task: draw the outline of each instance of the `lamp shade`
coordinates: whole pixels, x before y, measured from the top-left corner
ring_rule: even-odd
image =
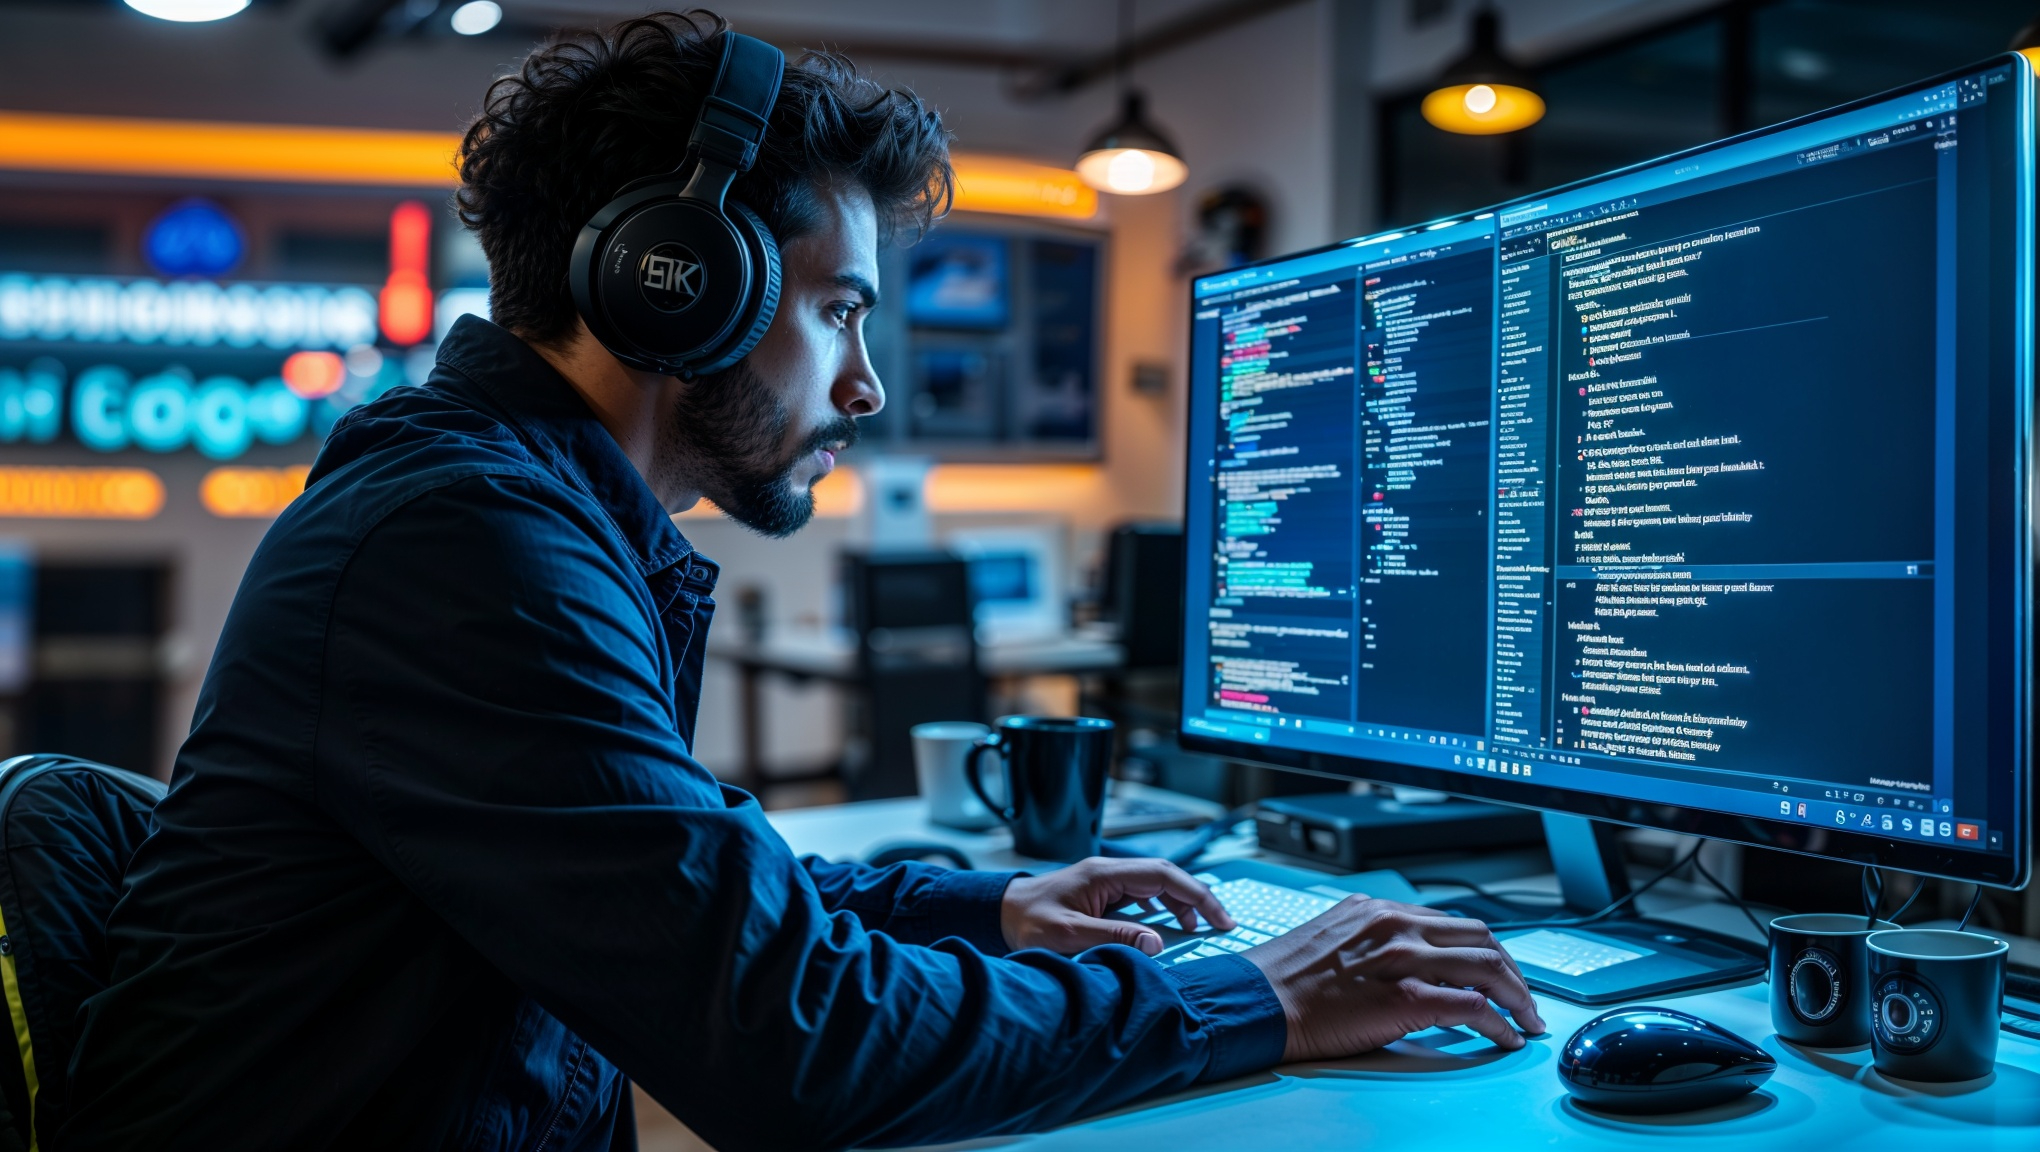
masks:
[[[1499,19],[1493,11],[1482,11],[1474,16],[1472,44],[1468,52],[1446,66],[1437,87],[1426,96],[1420,108],[1425,120],[1444,131],[1473,135],[1499,134],[1520,130],[1540,120],[1546,111],[1543,99],[1534,91],[1530,75],[1511,61],[1499,50]]]
[[[1125,195],[1161,193],[1179,186],[1187,179],[1188,169],[1172,141],[1146,120],[1144,95],[1136,90],[1125,93],[1119,118],[1090,142],[1076,163],[1076,171],[1083,181],[1098,190]]]

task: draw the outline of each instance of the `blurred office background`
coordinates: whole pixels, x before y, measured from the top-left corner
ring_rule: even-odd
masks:
[[[886,254],[887,298],[871,330],[890,405],[819,495],[821,515],[795,538],[768,542],[701,508],[682,527],[725,571],[698,753],[708,767],[790,804],[909,789],[886,669],[902,578],[864,561],[910,551],[965,566],[940,624],[955,643],[914,657],[964,660],[963,695],[928,700],[935,711],[1104,710],[1129,720],[1128,771],[1225,801],[1264,785],[1170,751],[1172,524],[1180,517],[1186,279],[1194,273],[1478,206],[1845,101],[2003,50],[2037,11],[2031,0],[1513,0],[1496,4],[1504,50],[1534,77],[1549,113],[1530,129],[1498,136],[1456,136],[1429,125],[1418,107],[1448,61],[1466,51],[1476,0],[1145,0],[1131,7],[1081,0],[726,0],[720,13],[785,48],[838,47],[888,83],[912,86],[942,108],[955,133],[964,192],[957,212],[918,246]],[[489,83],[555,27],[612,21],[646,9],[614,0],[259,0],[217,22],[168,22],[114,0],[0,0],[0,637],[0,753],[58,749],[166,775],[242,569],[272,518],[300,487],[324,431],[344,409],[423,376],[436,339],[461,312],[486,313],[487,267],[448,211],[445,153]],[[1182,186],[1156,195],[1099,194],[1070,171],[1086,140],[1119,114],[1122,60],[1189,171]]]

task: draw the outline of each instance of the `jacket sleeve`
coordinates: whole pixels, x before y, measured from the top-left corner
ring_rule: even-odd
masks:
[[[903,943],[928,944],[949,936],[959,937],[982,951],[996,956],[1009,952],[1000,919],[1005,888],[1019,872],[966,872],[910,862],[879,868],[853,863],[833,863],[811,855],[799,859],[827,910],[852,912],[867,930],[882,932]]]
[[[660,616],[630,553],[594,509],[520,478],[476,477],[439,489],[391,513],[356,549],[337,593],[325,650],[315,778],[321,804],[472,947],[716,1147],[729,1151],[929,1142],[1040,1128],[1156,1093],[1266,1067],[1280,1058],[1286,1029],[1275,994],[1251,963],[1229,956],[1166,969],[1127,947],[1103,946],[1072,959],[1034,950],[997,958],[954,938],[913,945],[912,889],[940,908],[943,885],[902,872],[890,907],[860,912],[858,889],[884,888],[883,877],[802,866],[745,793],[718,785],[677,738]]]

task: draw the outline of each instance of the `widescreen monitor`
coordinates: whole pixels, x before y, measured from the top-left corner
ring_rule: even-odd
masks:
[[[1950,76],[1483,211],[1203,277],[1193,283],[1182,738],[1187,747],[1306,771],[1431,787],[1480,798],[1995,885],[2023,884],[2027,868],[2034,79],[2024,59],[2008,55]]]

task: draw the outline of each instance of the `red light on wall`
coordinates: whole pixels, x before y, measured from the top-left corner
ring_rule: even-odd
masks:
[[[390,220],[390,275],[380,295],[380,326],[385,337],[397,346],[416,345],[430,335],[434,322],[433,301],[427,276],[430,244],[430,212],[423,203],[407,200],[395,207]]]
[[[307,400],[316,399],[332,394],[340,388],[346,371],[343,359],[335,353],[320,351],[300,351],[287,358],[282,366],[281,374],[287,388],[296,395]]]

